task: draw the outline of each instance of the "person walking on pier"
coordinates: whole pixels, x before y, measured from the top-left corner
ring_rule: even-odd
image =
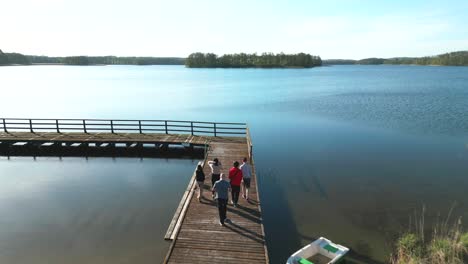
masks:
[[[232,201],[233,206],[237,208],[238,202],[241,182],[243,177],[242,172],[239,168],[239,162],[235,161],[232,168],[230,169],[229,173],[229,177],[231,185]]]
[[[243,181],[243,186],[242,184],[243,189],[242,194],[243,192],[243,198],[246,198],[244,199],[249,200],[249,192],[251,179],[252,173],[251,166],[248,162],[248,160],[249,159],[245,158],[243,159],[243,163],[240,167],[241,171],[242,171]]]
[[[199,190],[197,199],[200,203],[202,196],[203,198],[203,191],[204,185],[205,175],[203,171],[203,167],[200,165],[198,165],[197,168],[196,173],[196,177],[197,185]]]
[[[224,226],[225,221],[227,220],[226,215],[228,198],[228,194],[230,187],[230,185],[226,178],[227,177],[223,174],[220,175],[221,179],[217,181],[216,181],[212,189],[212,192],[214,196],[215,194],[215,199],[217,202],[218,209],[219,211],[220,225]]]
[[[219,162],[218,158],[214,158],[213,161],[209,161],[208,164],[210,167],[212,172],[211,177],[212,188],[214,186],[215,182],[219,180],[222,168],[222,166],[221,162]],[[214,196],[213,197],[214,199]]]

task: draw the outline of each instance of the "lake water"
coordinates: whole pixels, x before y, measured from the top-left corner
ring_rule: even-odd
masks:
[[[337,66],[306,69],[187,69],[181,66],[92,66],[88,67],[58,66],[0,67],[1,115],[6,117],[171,119],[230,122],[248,122],[252,133],[267,242],[272,263],[283,263],[291,253],[319,236],[323,236],[353,249],[353,257],[371,263],[384,263],[388,260],[394,238],[408,228],[409,219],[425,205],[427,222],[446,216],[451,206],[456,203],[452,216],[468,218],[468,67],[376,66]],[[0,163],[0,212],[2,216],[0,228],[0,262],[23,263],[35,258],[52,264],[71,258],[89,263],[154,263],[162,260],[168,244],[163,241],[163,236],[196,162],[191,160],[123,159],[37,158],[1,158]]]

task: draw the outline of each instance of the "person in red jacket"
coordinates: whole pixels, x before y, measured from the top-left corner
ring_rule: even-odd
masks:
[[[235,161],[232,168],[229,171],[229,177],[231,185],[232,203],[234,207],[237,207],[238,203],[239,195],[240,191],[240,187],[243,177],[242,172],[239,168],[239,162]]]

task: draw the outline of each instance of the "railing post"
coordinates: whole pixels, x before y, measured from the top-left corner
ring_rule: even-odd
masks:
[[[59,124],[59,122],[57,118],[56,121],[56,127],[57,133],[60,133]]]
[[[30,132],[33,133],[34,133],[32,124],[32,120],[30,118],[29,120],[30,128]]]
[[[83,121],[83,127],[84,133],[87,133],[86,123],[84,119]]]
[[[113,120],[110,120],[111,128],[111,133],[114,134]]]
[[[193,122],[191,122],[191,134],[193,137],[194,133]]]
[[[6,125],[6,121],[4,117],[3,119],[3,127],[5,132],[8,133],[7,126]]]
[[[168,134],[168,125],[166,120],[165,123],[165,133]]]
[[[214,135],[216,138],[217,134],[216,123],[214,123]]]
[[[142,129],[141,120],[138,121],[139,125],[139,133],[142,134]]]

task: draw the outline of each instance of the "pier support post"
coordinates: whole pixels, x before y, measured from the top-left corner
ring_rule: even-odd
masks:
[[[83,127],[84,133],[87,133],[86,123],[84,119],[82,122],[83,122]]]
[[[6,121],[4,117],[3,119],[3,128],[5,133],[9,133],[8,132],[6,124]]]
[[[160,150],[163,151],[167,151],[169,149],[169,145],[167,144],[160,144],[159,147]]]

